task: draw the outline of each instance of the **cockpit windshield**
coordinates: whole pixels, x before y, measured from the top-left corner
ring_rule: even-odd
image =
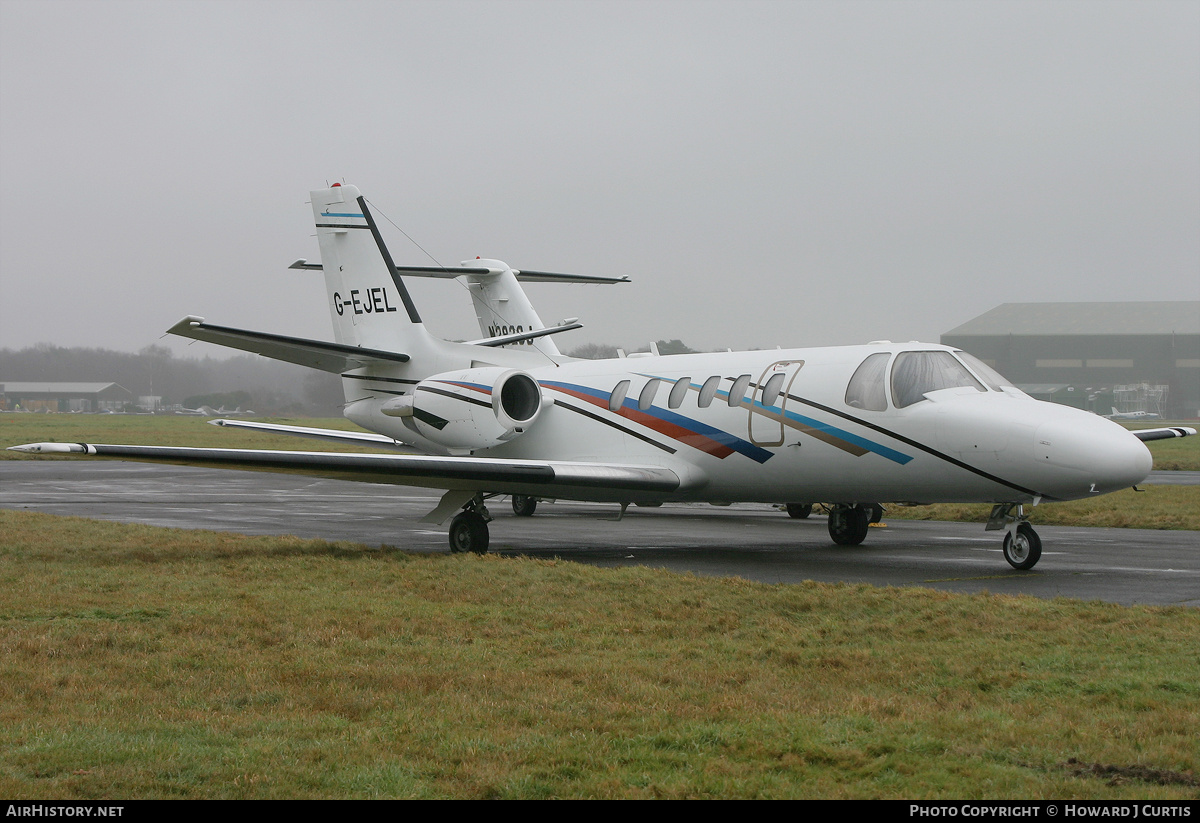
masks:
[[[972,355],[962,351],[957,351],[956,355],[979,377],[993,390],[1001,391],[1003,387],[1012,387],[1013,383],[986,364]]]
[[[950,352],[938,351],[911,351],[898,353],[892,371],[892,384],[893,404],[900,409],[921,401],[927,393],[955,387],[969,387],[985,393],[985,388]]]

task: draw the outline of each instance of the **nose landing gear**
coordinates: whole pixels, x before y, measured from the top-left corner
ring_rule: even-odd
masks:
[[[1031,568],[1039,561],[1041,554],[1041,542],[1040,538],[1028,522],[1020,522],[1014,530],[1005,535],[1003,546],[1003,553],[1006,561],[1017,570],[1026,570]]]
[[[1005,560],[1015,569],[1026,570],[1033,568],[1041,558],[1042,546],[1040,538],[1028,521],[1021,504],[1006,503],[994,505],[985,530],[995,530],[1004,529],[1006,533],[1003,543],[1003,552]],[[1011,514],[1013,507],[1018,511],[1016,515]]]

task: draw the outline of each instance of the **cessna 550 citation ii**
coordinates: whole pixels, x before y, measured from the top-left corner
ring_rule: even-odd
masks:
[[[879,342],[858,346],[660,356],[595,361],[566,358],[553,347],[507,346],[574,328],[574,323],[539,329],[512,330],[466,344],[440,340],[427,331],[402,277],[429,271],[396,267],[366,201],[354,186],[339,184],[310,193],[336,343],[215,326],[198,317],[183,318],[170,332],[342,375],[346,417],[373,433],[292,430],[288,433],[394,448],[405,443],[424,454],[372,454],[44,443],[12,447],[25,452],[60,452],[255,468],[302,468],[336,477],[446,490],[426,521],[449,524],[450,550],[486,552],[489,540],[487,498],[500,495],[646,504],[669,502],[827,502],[829,536],[840,545],[859,545],[867,534],[870,514],[882,502],[988,502],[994,506],[987,529],[1003,530],[1004,558],[1017,569],[1030,569],[1041,556],[1041,541],[1027,520],[1024,505],[1096,496],[1140,483],[1153,463],[1143,440],[1196,434],[1183,427],[1131,432],[1092,413],[1031,399],[983,363],[958,350],[935,344]],[[520,293],[511,269],[497,261],[475,261],[482,277],[495,274]]]

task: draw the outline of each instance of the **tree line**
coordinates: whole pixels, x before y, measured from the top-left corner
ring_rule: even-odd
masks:
[[[0,348],[0,382],[65,382],[116,383],[138,397],[161,397],[161,405],[194,408],[201,406],[250,409],[265,416],[294,415],[339,416],[344,399],[339,376],[249,354],[220,359],[208,356],[202,358],[176,357],[168,347],[151,345],[135,353],[88,347],[63,347],[43,343],[17,350]],[[616,358],[619,350],[614,345],[588,343],[569,352],[570,356],[588,359]],[[677,339],[656,341],[660,354],[690,353],[695,351]]]
[[[61,347],[45,343],[18,350],[0,349],[0,382],[115,382],[138,397],[160,397],[163,406],[181,405],[193,408],[203,405],[250,408],[263,415],[295,415],[338,416],[344,400],[338,376],[248,354],[223,359],[175,357],[169,348],[151,345],[134,354],[101,348]],[[238,401],[231,406],[224,402],[205,402],[213,399]]]

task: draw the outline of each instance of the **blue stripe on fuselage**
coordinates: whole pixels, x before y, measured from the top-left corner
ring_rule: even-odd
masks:
[[[623,409],[629,409],[630,415],[625,419],[632,419],[635,423],[637,415],[646,415],[689,432],[700,435],[759,463],[764,463],[773,456],[773,453],[723,430],[657,406],[644,410],[639,408],[635,399],[626,398],[623,403]],[[541,381],[542,385],[550,387],[560,387],[594,399],[598,405],[607,407],[612,392],[605,392],[583,385],[554,381]]]

